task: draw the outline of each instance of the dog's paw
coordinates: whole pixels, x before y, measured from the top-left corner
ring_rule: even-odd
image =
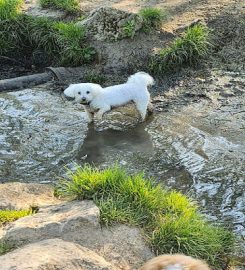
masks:
[[[96,114],[94,117],[95,121],[102,121],[102,117],[103,118],[101,114]]]

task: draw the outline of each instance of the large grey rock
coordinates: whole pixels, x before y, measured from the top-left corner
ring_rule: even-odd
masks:
[[[99,208],[91,201],[72,201],[53,206],[45,207],[41,207],[38,213],[20,219],[0,229],[0,242],[7,242],[16,246],[20,247],[27,243],[31,243],[41,241],[47,239],[58,238],[80,244],[97,252],[109,261],[121,268],[128,269],[131,267],[138,269],[142,262],[154,256],[151,251],[147,246],[140,232],[137,228],[129,227],[125,225],[119,225],[108,228],[101,228],[99,221]]]
[[[16,210],[23,209],[28,209],[32,207],[40,207],[60,203],[60,201],[54,195],[54,188],[49,185],[33,183],[26,184],[26,183],[15,182],[11,183],[0,184],[0,209],[12,209]]]
[[[142,27],[143,23],[143,19],[138,15],[133,13],[129,13],[124,11],[109,7],[100,7],[100,8],[93,10],[88,17],[84,20],[77,23],[78,27],[79,26],[85,27],[89,34],[93,34],[96,39],[101,40],[114,40],[121,39],[127,37],[133,37],[138,30]]]
[[[63,270],[67,269],[72,270],[114,270],[118,269],[96,253],[86,248],[74,243],[64,241],[60,239],[50,239],[39,242],[32,244],[27,245],[20,249],[11,252],[5,255],[1,256],[0,265],[0,270],[13,270],[11,269],[20,270],[52,270],[54,269],[59,270]]]
[[[85,138],[87,129],[87,122],[85,113],[81,111],[70,102],[65,100],[56,92],[48,91],[49,85],[45,85],[32,89],[27,89],[22,91],[7,93],[0,93],[0,182],[13,181],[30,182],[53,181],[57,178],[64,164],[74,158]]]
[[[2,240],[10,242],[19,243],[34,242],[49,238],[63,237],[67,234],[71,235],[79,228],[80,233],[79,237],[85,241],[90,241],[90,236],[93,230],[100,230],[99,221],[99,209],[94,205],[92,201],[75,201],[73,202],[68,202],[57,205],[41,208],[36,214],[19,219],[15,222],[8,225],[0,232],[0,238],[2,234]]]

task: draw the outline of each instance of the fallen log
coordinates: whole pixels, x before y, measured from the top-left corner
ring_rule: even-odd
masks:
[[[26,88],[47,82],[53,79],[54,77],[52,73],[50,72],[46,72],[42,73],[24,76],[8,79],[0,80],[0,92],[5,91],[12,91],[20,89]]]
[[[83,70],[81,67],[73,68],[55,67],[47,67],[45,72],[31,75],[16,77],[17,78],[6,79],[0,80],[0,92],[7,91],[13,91],[20,90],[26,88],[32,87],[36,85],[42,84],[52,80],[56,80],[61,82],[65,82],[67,80],[71,80],[73,77],[75,81],[79,81],[78,78],[82,76],[81,75]]]

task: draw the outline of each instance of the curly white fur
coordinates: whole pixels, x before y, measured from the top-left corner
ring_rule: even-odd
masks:
[[[164,254],[166,255],[161,255],[154,258],[146,262],[140,269],[141,270],[211,270],[207,264],[203,261],[192,257],[180,254]]]
[[[73,84],[68,87],[64,92],[66,96],[74,98],[76,102],[83,104],[87,113],[89,117],[90,121],[92,121],[92,113],[97,111],[96,116],[97,119],[102,119],[103,114],[108,111],[113,107],[117,107],[125,104],[131,101],[135,103],[137,108],[140,113],[142,120],[144,120],[147,112],[147,108],[150,101],[150,95],[148,91],[147,86],[154,84],[154,79],[148,74],[144,72],[139,72],[130,76],[126,83],[103,88],[99,84],[87,83]]]

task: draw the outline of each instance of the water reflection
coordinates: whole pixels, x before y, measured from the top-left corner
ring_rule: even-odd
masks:
[[[149,134],[144,129],[146,124],[142,124],[135,128],[125,131],[126,132],[112,130],[108,130],[101,132],[96,131],[91,127],[80,151],[78,156],[78,160],[83,160],[88,163],[92,163],[98,165],[102,163],[107,161],[111,156],[115,156],[115,153],[140,153],[148,155],[153,152],[153,145]]]

